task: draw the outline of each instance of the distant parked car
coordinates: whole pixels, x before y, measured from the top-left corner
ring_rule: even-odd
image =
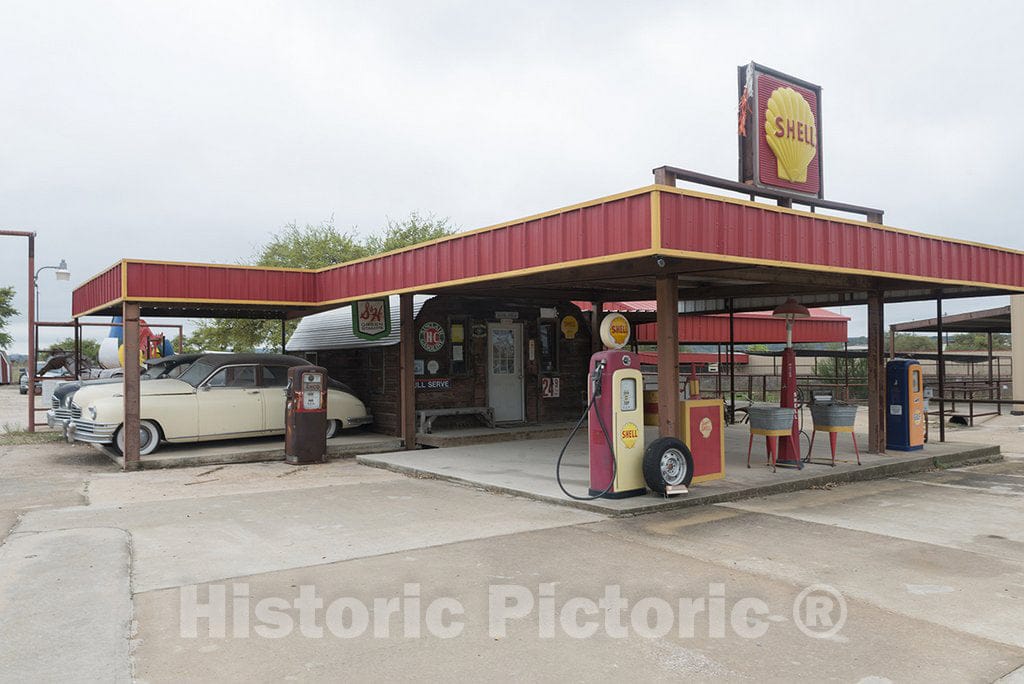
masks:
[[[72,419],[71,401],[76,392],[83,387],[102,385],[119,384],[123,382],[123,369],[116,369],[122,371],[117,375],[99,379],[69,382],[59,385],[52,395],[50,408],[47,413],[47,424],[53,428],[58,428],[65,432]],[[145,362],[146,368],[139,377],[143,380],[148,380],[179,377],[201,354],[180,354],[150,359]]]
[[[194,361],[180,377],[151,380],[140,385],[140,453],[145,456],[155,451],[161,442],[193,442],[283,434],[285,430],[285,392],[288,368],[309,363],[299,357],[265,354],[205,354]],[[116,385],[83,386],[74,394],[71,404],[72,418],[66,434],[69,440],[113,445],[124,453],[123,398],[120,386]],[[327,437],[332,437],[340,430],[373,422],[364,404],[340,383],[331,380],[328,389],[327,418]]]
[[[42,392],[41,381],[44,377],[50,379],[56,378],[65,377],[64,371],[58,370],[49,370],[41,375],[38,374],[44,366],[44,362],[37,362],[37,371],[35,391],[35,395],[41,395]],[[20,369],[19,390],[20,394],[24,395],[28,395],[28,376],[25,368]]]

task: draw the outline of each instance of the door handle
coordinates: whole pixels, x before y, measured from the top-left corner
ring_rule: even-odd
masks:
[[[259,394],[259,390],[246,390],[246,393],[251,394]]]

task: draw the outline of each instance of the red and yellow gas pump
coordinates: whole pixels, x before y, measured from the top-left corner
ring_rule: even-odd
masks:
[[[619,350],[596,352],[590,361],[591,382],[588,418],[590,481],[589,495],[610,498],[621,498],[643,494],[646,490],[642,469],[645,442],[642,400],[638,399],[644,385],[638,358],[633,354]]]
[[[304,464],[322,462],[326,460],[326,424],[328,379],[327,370],[322,367],[309,365],[289,368],[286,392],[286,420],[285,449],[286,461],[290,464]]]
[[[610,350],[595,353],[591,358],[588,407],[574,427],[560,453],[556,466],[556,478],[562,491],[572,499],[621,498],[643,494],[649,489],[662,494],[685,493],[695,474],[693,456],[685,443],[672,437],[661,437],[646,445],[644,431],[643,377],[639,368],[639,357],[620,349],[627,344],[631,332],[628,320],[620,314],[612,314],[601,321],[601,340]],[[721,445],[722,416],[721,401],[699,400],[692,401],[685,419],[696,417],[697,429],[685,433],[694,440],[703,440],[714,446],[709,451],[702,442],[701,455],[714,454],[703,479],[713,479],[724,472]],[[584,419],[588,419],[590,484],[588,497],[574,495],[567,490],[561,479],[561,464],[566,451]]]

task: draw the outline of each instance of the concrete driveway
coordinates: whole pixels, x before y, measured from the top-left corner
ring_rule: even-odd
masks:
[[[993,681],[1024,665],[1024,463],[1012,455],[1006,462],[629,518],[610,519],[598,514],[367,468],[347,460],[309,468],[270,463],[122,474],[86,449],[57,445],[0,448],[0,515],[21,519],[0,548],[0,657],[7,677],[25,680],[290,680],[414,678],[661,679],[670,677],[821,681]]]

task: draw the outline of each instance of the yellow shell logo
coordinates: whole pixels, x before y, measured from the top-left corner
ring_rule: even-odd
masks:
[[[634,423],[630,422],[623,426],[620,433],[620,437],[623,443],[628,449],[632,449],[636,443],[639,437],[639,429]]]
[[[778,176],[795,183],[803,183],[807,181],[807,169],[816,154],[817,140],[817,129],[813,112],[806,99],[789,86],[775,89],[769,98],[765,115],[765,126],[766,142],[776,156]]]
[[[699,424],[699,431],[703,438],[708,439],[713,431],[713,422],[707,417],[703,417]]]
[[[612,314],[604,318],[601,323],[600,330],[600,337],[603,343],[608,347],[614,349],[620,349],[625,346],[629,339],[631,330],[629,321],[625,317],[620,314]]]

